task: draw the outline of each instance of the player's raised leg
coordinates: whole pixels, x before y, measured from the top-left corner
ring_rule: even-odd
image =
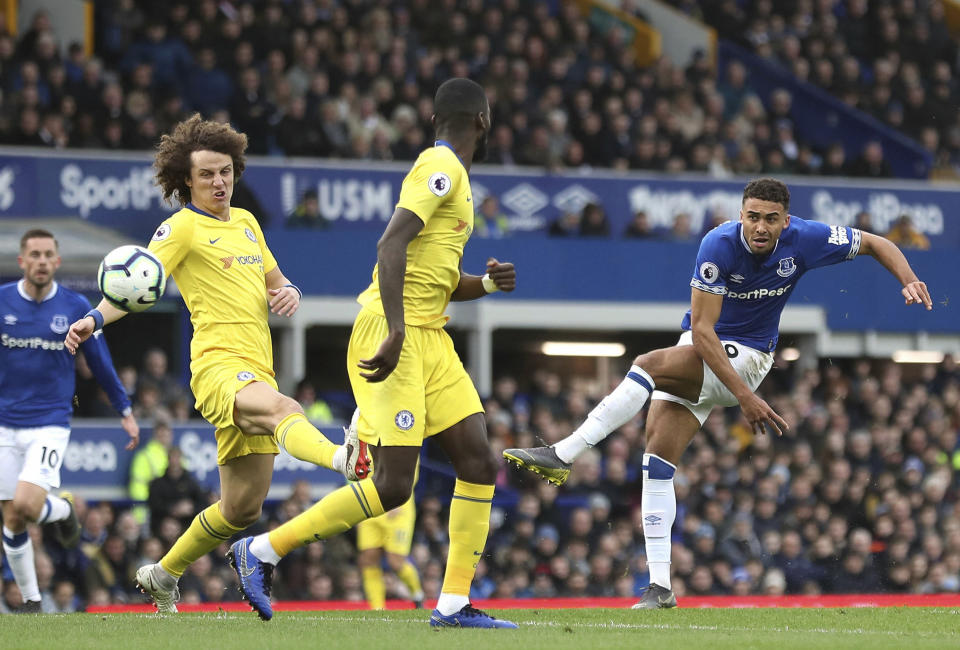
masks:
[[[450,506],[449,525],[449,546],[446,571],[436,609],[431,613],[431,626],[440,627],[517,628],[515,623],[496,619],[473,607],[469,599],[469,590],[487,539],[492,500],[494,494],[497,463],[487,437],[483,413],[475,413],[435,436],[436,440],[453,463],[457,477]]]
[[[274,435],[278,444],[293,457],[340,472],[349,480],[358,480],[366,477],[369,471],[369,457],[366,450],[366,443],[347,439],[343,445],[336,445],[308,421],[301,406],[293,399],[280,393],[264,382],[256,381],[248,384],[239,390],[236,395],[234,417],[235,424],[247,435]]]
[[[273,568],[283,557],[295,549],[346,531],[362,520],[381,515],[387,510],[397,507],[407,500],[412,489],[420,447],[394,447],[378,447],[376,455],[376,471],[371,478],[348,484],[332,492],[304,512],[266,534],[245,538],[233,544],[228,557],[240,580],[241,590],[259,616],[266,621],[272,618],[272,606],[270,602],[270,584]]]
[[[562,485],[568,478],[573,461],[586,449],[596,445],[639,413],[656,388],[696,403],[703,380],[703,362],[691,345],[656,350],[638,356],[622,382],[589,413],[587,419],[569,436],[549,447],[518,449],[508,449],[503,452],[505,458],[523,468],[536,473],[555,485]]]

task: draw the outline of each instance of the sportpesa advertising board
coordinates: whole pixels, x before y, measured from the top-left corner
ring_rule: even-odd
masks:
[[[679,212],[689,214],[693,233],[699,233],[713,217],[736,218],[745,179],[717,180],[704,177],[642,174],[584,173],[549,174],[538,170],[481,166],[471,174],[474,204],[479,206],[486,195],[495,194],[513,233],[544,231],[561,213],[579,211],[589,201],[603,204],[611,224],[612,238],[623,232],[635,212],[643,209],[655,229],[668,230]],[[7,148],[0,155],[0,217],[78,217],[146,241],[159,221],[174,210],[162,201],[148,156],[49,154],[38,156],[33,150]],[[318,162],[272,158],[250,158],[243,181],[261,207],[259,217],[269,230],[281,229],[308,190],[317,194],[320,212],[334,230],[381,229],[392,214],[401,182],[410,164],[350,161]],[[884,232],[900,215],[907,214],[935,248],[960,248],[960,220],[948,218],[960,198],[960,188],[913,181],[867,181],[790,178],[793,215],[849,226],[860,211],[869,211],[876,231]]]
[[[61,482],[64,487],[91,499],[124,499],[128,497],[129,468],[136,450],[131,452],[124,449],[129,439],[117,420],[100,422],[88,421],[75,421],[61,470]],[[219,491],[219,478],[214,428],[206,422],[173,425],[174,443],[182,449],[184,466],[205,490]],[[344,480],[340,474],[293,458],[284,452],[276,457],[270,498],[281,499],[289,496],[290,485],[297,480],[306,480],[317,490],[324,492],[343,484]],[[342,429],[334,427],[324,431],[326,436],[337,442],[342,441]],[[149,423],[140,423],[147,427],[142,433],[143,441],[149,440]]]

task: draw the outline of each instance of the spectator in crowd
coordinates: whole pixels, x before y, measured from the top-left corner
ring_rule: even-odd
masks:
[[[685,242],[693,240],[692,221],[690,214],[685,212],[679,212],[674,217],[673,223],[668,236],[669,240],[677,242]]]
[[[581,227],[581,217],[579,213],[570,211],[564,213],[552,221],[547,231],[549,236],[554,237],[575,237],[579,235]]]
[[[873,225],[871,214],[867,211],[859,211],[855,217],[853,227],[858,229],[862,232],[866,232],[875,233],[876,230]]]
[[[305,416],[313,423],[327,425],[333,424],[336,420],[330,407],[324,400],[318,398],[314,385],[306,379],[302,379],[297,385],[294,397],[300,404],[304,411]]]
[[[154,424],[150,438],[147,443],[135,452],[131,460],[128,493],[131,500],[135,502],[133,513],[138,523],[142,525],[146,524],[149,512],[146,505],[149,494],[150,483],[156,478],[163,476],[167,469],[169,451],[173,445],[173,431],[169,423],[163,420],[157,420]]]
[[[183,530],[189,524],[195,512],[201,511],[208,503],[207,494],[192,475],[186,471],[183,462],[183,454],[179,447],[173,446],[169,448],[167,468],[163,475],[152,480],[149,484],[149,495],[147,501],[150,513],[150,529],[153,534],[162,537],[162,527],[166,519],[172,518],[178,522]]]
[[[488,194],[483,198],[475,215],[474,228],[474,236],[486,238],[500,238],[508,235],[510,231],[510,226],[508,218],[500,209],[498,198],[492,194]]]
[[[611,40],[574,7],[513,2],[503,6],[468,1],[430,21],[421,18],[422,8],[391,12],[378,5],[319,12],[312,4],[237,2],[229,12],[210,2],[174,4],[170,16],[159,17],[147,0],[118,0],[118,6],[98,14],[100,38],[93,58],[75,43],[61,53],[48,19],[17,39],[0,40],[0,57],[6,78],[8,126],[0,129],[4,141],[43,146],[152,147],[157,134],[183,119],[184,108],[212,116],[220,111],[250,137],[250,153],[412,160],[430,140],[430,98],[443,77],[454,74],[478,78],[489,89],[496,127],[491,135],[489,162],[573,168],[597,167],[751,173],[759,164],[796,173],[837,173],[837,157],[820,151],[793,127],[793,101],[785,88],[772,93],[766,110],[755,94],[748,67],[735,60],[716,73],[702,54],[682,67],[665,58],[650,66],[639,66],[628,48],[606,57]],[[906,3],[863,13],[815,3],[777,5],[757,21],[726,3],[685,2],[685,6],[719,28],[721,36],[753,49],[804,81],[819,84],[854,108],[868,112],[926,146],[941,170],[960,163],[960,139],[950,136],[957,127],[956,47],[946,30],[941,4]],[[885,165],[867,161],[856,173],[884,172]],[[864,34],[878,34],[877,47],[864,46]],[[724,134],[722,151],[716,147],[718,135]],[[818,171],[818,152],[826,161]]]
[[[597,203],[587,203],[583,208],[579,222],[579,236],[584,237],[608,237],[610,234],[610,224],[603,206]]]
[[[906,214],[899,217],[886,235],[886,238],[892,241],[903,248],[907,248],[925,250],[929,249],[931,244],[928,238],[915,227],[910,216]]]
[[[650,223],[647,213],[643,210],[638,210],[634,215],[624,232],[624,237],[632,239],[655,239],[656,235]]]
[[[847,172],[851,176],[874,178],[887,178],[892,176],[892,174],[889,163],[885,160],[882,146],[880,142],[876,141],[870,141],[864,147],[860,157],[850,163]]]
[[[143,370],[138,374],[137,397],[142,401],[142,392],[153,388],[156,392],[156,399],[159,404],[165,406],[183,397],[185,391],[181,382],[168,373],[168,360],[166,352],[159,348],[149,348],[144,356]]]
[[[305,191],[301,200],[291,214],[287,218],[286,227],[293,228],[328,229],[331,223],[321,214],[319,207],[318,193],[313,188]]]

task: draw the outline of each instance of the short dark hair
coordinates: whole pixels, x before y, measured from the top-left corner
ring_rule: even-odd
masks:
[[[20,241],[20,249],[21,253],[25,250],[28,239],[39,238],[46,238],[53,239],[57,249],[59,245],[56,239],[52,233],[44,229],[35,228],[27,231],[22,237]]]
[[[752,198],[779,203],[783,206],[785,212],[789,212],[790,193],[785,183],[773,178],[761,178],[752,180],[745,186],[743,194],[742,205],[748,198]]]
[[[487,110],[487,100],[483,87],[468,78],[452,78],[441,84],[436,93],[434,101],[434,111],[437,128],[446,127],[458,130],[467,128],[471,125],[476,115]]]

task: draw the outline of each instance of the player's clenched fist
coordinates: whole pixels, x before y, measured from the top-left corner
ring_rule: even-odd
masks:
[[[508,292],[513,291],[516,286],[516,272],[513,263],[502,263],[494,258],[490,258],[487,262],[487,274],[494,283],[498,290]]]
[[[92,318],[88,317],[84,317],[72,324],[69,329],[65,338],[64,344],[70,353],[75,355],[79,345],[89,338],[93,333],[95,324]]]

